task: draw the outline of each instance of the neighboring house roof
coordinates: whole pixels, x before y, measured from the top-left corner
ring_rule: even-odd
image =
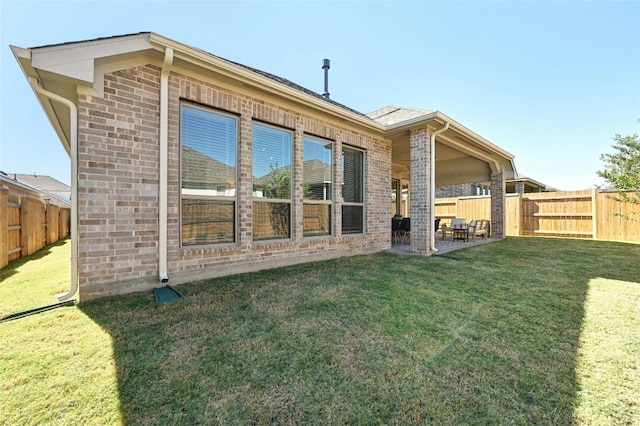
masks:
[[[71,188],[67,185],[49,176],[28,174],[8,173],[0,172],[0,178],[5,182],[9,182],[15,185],[31,191],[38,194],[43,200],[47,198],[57,200],[56,204],[65,207],[70,207],[70,202]]]
[[[22,191],[31,193],[36,197],[40,196],[40,191],[37,189],[25,183],[23,183],[15,179],[13,174],[10,174],[0,171],[0,188],[5,188],[9,189],[13,187]]]
[[[507,179],[506,182],[508,184],[512,184],[521,183],[530,188],[534,188],[539,190],[542,192],[553,192],[560,191],[556,188],[552,187],[540,182],[528,177],[524,176],[519,176],[514,179]]]
[[[330,182],[332,179],[332,172],[331,165],[315,158],[311,160],[308,160],[303,163],[303,185],[309,185]],[[259,185],[269,183],[272,178],[272,172],[260,177],[253,177],[254,184]],[[291,167],[288,165],[279,168],[278,170],[282,172],[290,172]]]
[[[190,188],[196,188],[203,182],[213,185],[219,185],[231,187],[235,182],[236,171],[235,167],[231,167],[190,147],[183,145],[182,148],[184,167],[182,167],[182,175],[183,187]]]
[[[49,176],[30,174],[7,173],[8,175],[18,181],[26,184],[45,192],[61,192],[59,193],[71,192],[71,187]]]

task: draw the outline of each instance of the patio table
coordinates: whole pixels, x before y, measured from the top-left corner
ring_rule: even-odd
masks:
[[[439,227],[442,230],[441,239],[443,242],[449,232],[452,236],[454,241],[459,240],[468,241],[469,233],[469,228],[466,224],[464,225],[457,225],[453,227],[447,226]]]

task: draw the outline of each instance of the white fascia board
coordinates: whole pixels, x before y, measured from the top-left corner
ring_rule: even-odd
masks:
[[[449,130],[454,131],[467,137],[475,142],[483,148],[492,152],[502,157],[507,160],[511,160],[515,157],[508,152],[497,146],[439,111],[436,111],[388,126],[386,126],[387,132],[392,133],[396,133],[413,129],[425,126],[431,122],[437,122],[443,125],[447,122],[450,124]]]
[[[410,130],[414,128],[421,127],[425,125],[429,122],[434,120],[438,115],[438,111],[434,111],[434,112],[419,116],[387,126],[385,126],[387,132],[391,133],[395,133],[399,131]]]
[[[59,121],[50,100],[40,95],[37,91],[32,89],[35,95],[58,136],[64,148],[69,156],[71,152],[70,141],[64,129],[64,125]],[[31,59],[32,57],[32,53],[30,49],[26,49],[15,46],[10,46],[11,49],[27,80],[31,77],[34,77],[41,81],[36,69],[32,65]]]
[[[324,111],[340,117],[344,122],[354,122],[371,130],[381,133],[386,130],[384,126],[368,118],[349,111],[288,86],[253,72],[243,67],[239,66],[200,50],[161,36],[155,33],[151,33],[150,42],[159,46],[163,52],[165,47],[171,47],[174,51],[174,58],[179,59],[196,64],[247,85],[251,85],[293,101],[315,109]]]
[[[498,154],[506,159],[512,160],[514,157],[514,155],[510,153],[496,145],[464,126],[454,120],[439,112],[437,112],[439,118],[449,122],[451,127],[458,132],[477,142],[486,149],[487,149]]]
[[[134,36],[118,37],[89,41],[41,47],[30,49],[33,67],[85,82],[93,84],[94,80],[94,65],[95,59],[148,49],[150,47],[148,34],[139,34]]]

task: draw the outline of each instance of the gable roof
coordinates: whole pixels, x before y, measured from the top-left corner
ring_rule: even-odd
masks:
[[[279,100],[347,124],[361,131],[397,142],[397,137],[406,138],[410,130],[431,125],[437,128],[449,122],[450,130],[437,137],[442,138],[450,137],[450,143],[459,146],[471,146],[472,155],[477,155],[487,161],[502,163],[509,178],[516,174],[512,155],[438,111],[391,105],[366,115],[279,76],[222,58],[151,32],[138,33],[74,42],[48,45],[26,49],[10,46],[26,77],[35,85],[36,79],[43,89],[76,103],[78,92],[98,97],[103,95],[104,76],[108,73],[136,66],[151,64],[162,67],[171,53],[171,69],[198,74],[210,79],[228,82],[262,93]],[[52,100],[34,88],[37,96],[66,150],[70,153],[71,139],[70,113],[68,107]]]
[[[187,46],[192,49],[199,51],[207,55],[237,66],[241,67],[251,72],[287,86],[300,92],[312,96],[325,102],[329,103],[345,110],[368,118],[367,115],[324,96],[316,92],[302,86],[287,79],[265,71],[234,61],[222,57],[192,46]],[[154,33],[150,32],[139,32],[121,35],[117,35],[102,37],[81,41],[67,42],[44,45],[29,48],[29,50],[46,49],[51,48],[62,47],[75,44],[84,43],[98,42],[143,35],[151,37]]]
[[[99,96],[103,95],[104,74],[111,72],[145,64],[162,66],[167,50],[173,51],[172,68],[195,72],[223,81],[231,81],[244,87],[254,89],[333,117],[378,134],[384,133],[384,127],[357,111],[279,76],[231,61],[151,32],[142,32],[80,41],[46,45],[24,49],[16,46],[10,46],[27,79],[34,77],[44,89],[69,100],[76,101],[78,92]],[[69,112],[67,107],[52,101],[36,91],[37,96],[66,150],[70,152]]]

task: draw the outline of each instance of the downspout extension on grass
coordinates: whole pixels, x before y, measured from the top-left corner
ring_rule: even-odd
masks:
[[[78,195],[77,170],[77,157],[78,153],[77,140],[78,111],[76,105],[70,100],[47,90],[41,87],[36,77],[29,77],[30,84],[36,92],[52,100],[66,105],[70,111],[70,130],[69,141],[71,161],[71,227],[71,283],[70,290],[66,293],[61,294],[57,296],[60,302],[68,300],[76,294],[78,290],[78,204],[77,199]]]
[[[445,122],[444,127],[436,131],[431,134],[430,145],[430,162],[431,182],[430,201],[431,207],[430,212],[430,221],[428,226],[432,226],[430,236],[430,243],[431,249],[433,253],[437,253],[439,251],[435,246],[435,229],[433,228],[435,221],[435,187],[436,189],[435,180],[435,139],[437,135],[445,131],[449,128],[449,122]]]
[[[36,314],[54,309],[61,307],[68,306],[74,306],[76,302],[74,298],[74,300],[68,300],[60,303],[44,306],[37,308],[8,315],[4,317],[0,318],[0,323],[22,318],[28,316]]]
[[[163,283],[168,282],[167,253],[167,207],[168,203],[167,199],[168,195],[168,79],[174,56],[174,52],[172,48],[166,47],[165,54],[160,79],[160,126],[159,155],[159,218],[158,263],[159,280]]]

